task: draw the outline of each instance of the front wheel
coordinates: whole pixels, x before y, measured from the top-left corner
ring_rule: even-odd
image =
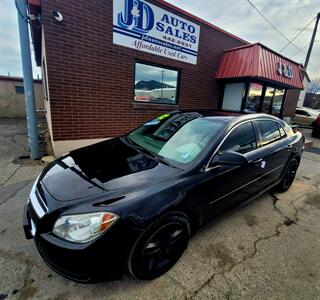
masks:
[[[190,235],[190,225],[187,217],[181,214],[169,214],[160,218],[150,225],[142,235],[137,240],[131,251],[128,262],[128,267],[131,274],[136,278],[145,280],[149,280],[160,276],[169,270],[179,259],[187,247]]]
[[[278,192],[284,192],[288,190],[292,184],[295,178],[296,173],[298,168],[298,161],[295,159],[294,159],[289,162],[289,163],[286,170],[281,182],[280,183],[280,184],[276,186],[275,190]]]

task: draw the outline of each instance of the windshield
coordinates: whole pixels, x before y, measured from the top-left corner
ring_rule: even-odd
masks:
[[[128,135],[129,139],[139,146],[151,153],[176,162],[184,164],[189,163],[195,159],[206,147],[209,142],[220,132],[219,130],[223,126],[223,122],[216,120],[208,120],[200,117],[201,115],[194,113],[186,113],[173,115],[165,114],[157,118],[146,123],[142,126],[138,128]]]
[[[319,112],[315,110],[308,110],[309,113],[314,116],[318,116],[319,114]]]

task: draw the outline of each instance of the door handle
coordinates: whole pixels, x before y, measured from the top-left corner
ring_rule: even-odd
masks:
[[[262,162],[263,158],[260,158],[255,160],[254,159],[253,164],[257,164],[261,162]]]
[[[290,143],[287,147],[288,150],[292,149],[293,147],[292,143],[291,145]]]

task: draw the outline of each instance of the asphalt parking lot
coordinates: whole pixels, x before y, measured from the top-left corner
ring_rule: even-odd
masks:
[[[185,298],[210,299],[320,299],[320,261],[319,257],[320,243],[320,156],[319,152],[320,140],[316,140],[312,152],[305,152],[296,180],[290,190],[283,194],[267,194],[243,207],[231,211],[206,225],[191,239],[188,250],[175,267],[162,277],[149,282],[133,280],[128,276],[119,281],[87,285],[78,284],[65,279],[49,269],[41,259],[32,241],[26,241],[22,228],[22,210],[34,180],[43,168],[41,164],[15,160],[18,156],[25,155],[26,133],[25,121],[0,119],[0,299],[104,299],[181,299]],[[305,130],[306,135],[310,136],[310,130]]]

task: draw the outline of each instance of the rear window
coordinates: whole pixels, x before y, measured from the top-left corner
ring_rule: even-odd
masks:
[[[262,145],[264,146],[268,144],[272,143],[280,139],[281,139],[279,128],[276,122],[267,120],[257,120],[256,123],[260,132],[261,137],[262,141]]]

